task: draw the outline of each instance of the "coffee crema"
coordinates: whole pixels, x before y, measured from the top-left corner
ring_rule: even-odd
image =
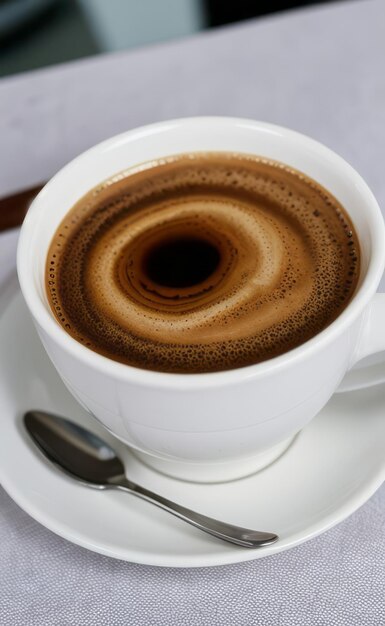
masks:
[[[346,306],[355,290],[359,273],[359,244],[352,223],[344,209],[334,197],[312,179],[280,163],[244,154],[207,152],[172,156],[146,163],[116,175],[86,194],[67,214],[56,231],[49,249],[46,268],[46,287],[50,305],[57,319],[67,332],[90,349],[117,361],[141,368],[165,372],[190,373],[221,371],[249,365],[280,355],[302,344],[330,324]]]

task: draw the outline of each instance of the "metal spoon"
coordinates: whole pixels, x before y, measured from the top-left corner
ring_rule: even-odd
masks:
[[[221,539],[243,547],[254,548],[268,545],[277,541],[278,536],[272,533],[251,530],[225,523],[201,514],[179,505],[134,483],[126,478],[124,466],[121,460],[110,446],[96,435],[69,420],[41,411],[29,411],[23,416],[27,431],[44,455],[63,471],[84,484],[99,489],[109,489],[114,488],[128,492],[160,507],[203,531]]]

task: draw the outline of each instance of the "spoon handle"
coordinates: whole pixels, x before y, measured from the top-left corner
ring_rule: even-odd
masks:
[[[229,524],[201,514],[178,504],[146,489],[124,478],[120,477],[119,482],[111,481],[109,484],[139,497],[165,510],[186,522],[205,532],[225,541],[247,548],[255,548],[268,545],[274,543],[279,537],[273,533],[252,530]]]

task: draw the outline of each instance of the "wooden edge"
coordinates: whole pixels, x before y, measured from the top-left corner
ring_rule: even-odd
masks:
[[[34,198],[45,184],[40,184],[33,187],[0,199],[0,232],[9,229],[20,226],[31,203]]]

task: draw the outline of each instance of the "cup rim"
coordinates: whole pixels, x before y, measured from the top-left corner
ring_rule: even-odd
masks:
[[[328,344],[354,321],[374,294],[380,281],[385,265],[385,226],[379,206],[372,192],[364,180],[352,166],[336,153],[319,142],[303,134],[275,124],[243,118],[214,116],[199,116],[174,119],[143,126],[121,133],[95,145],[72,160],[53,176],[34,199],[21,228],[17,251],[17,272],[22,293],[33,318],[55,343],[85,365],[121,381],[172,389],[215,387],[261,377],[289,366],[306,358],[309,354]],[[39,200],[59,182],[63,172],[77,167],[78,162],[91,158],[96,154],[110,150],[121,142],[173,128],[201,126],[206,124],[230,125],[283,135],[311,147],[349,176],[353,184],[366,198],[366,208],[373,248],[365,277],[351,300],[335,320],[324,329],[306,342],[280,355],[252,365],[224,371],[185,374],[164,372],[143,369],[115,361],[88,348],[69,335],[59,324],[37,293],[32,267],[27,258],[27,251],[36,220],[40,215]]]

